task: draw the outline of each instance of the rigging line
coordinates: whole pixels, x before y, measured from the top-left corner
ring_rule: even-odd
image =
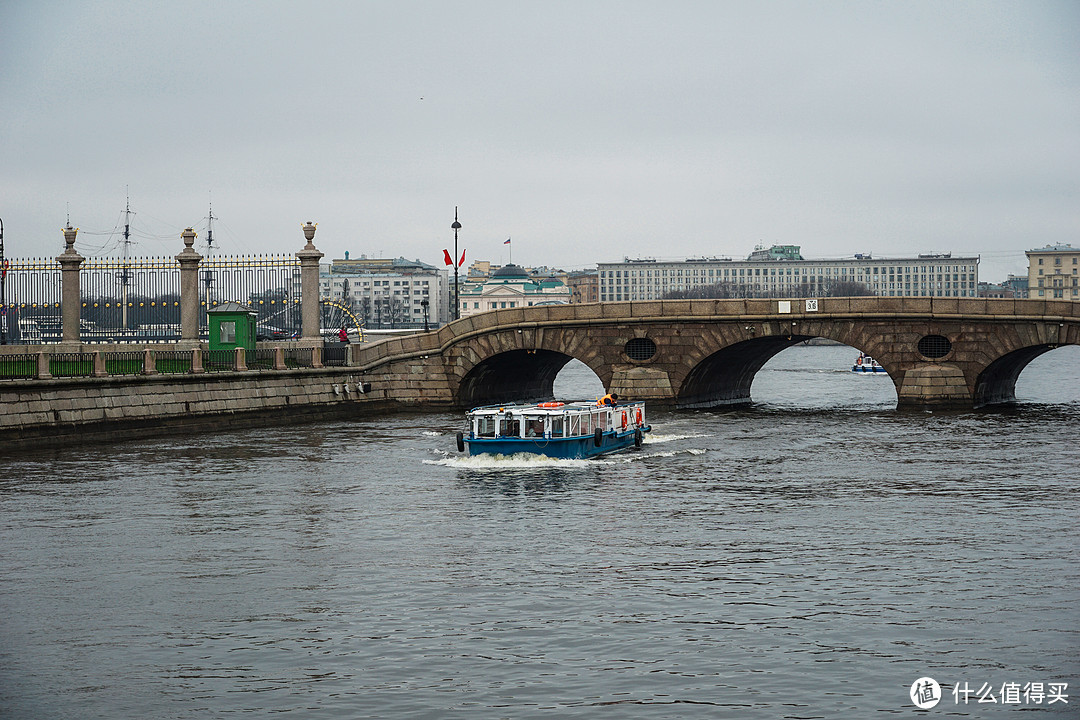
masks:
[[[139,238],[153,240],[169,240],[175,237],[172,235],[161,235],[153,234],[143,231],[132,229],[131,235]]]

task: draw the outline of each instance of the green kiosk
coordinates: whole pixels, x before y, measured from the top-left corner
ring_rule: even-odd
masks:
[[[257,314],[252,307],[235,301],[230,301],[207,310],[209,326],[209,348],[211,352],[218,350],[233,350],[238,347],[245,347],[247,358],[253,358],[256,344],[256,320]]]

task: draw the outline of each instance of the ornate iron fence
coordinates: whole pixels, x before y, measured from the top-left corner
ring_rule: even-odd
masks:
[[[59,264],[54,259],[9,259],[5,284],[5,303],[0,309],[0,322],[5,323],[6,338],[9,343],[41,344],[47,342],[58,342],[61,338],[61,280]]]
[[[90,258],[80,266],[80,339],[85,342],[171,342],[180,338],[180,268],[174,257],[149,258]],[[199,266],[200,332],[203,338],[208,336],[206,309],[234,300],[253,306],[258,339],[282,339],[300,335],[300,261],[293,255],[266,255],[205,258]],[[5,304],[0,305],[0,323],[5,323],[6,337],[9,343],[45,344],[62,340],[61,310],[61,275],[59,265],[53,258],[10,259],[6,279]]]

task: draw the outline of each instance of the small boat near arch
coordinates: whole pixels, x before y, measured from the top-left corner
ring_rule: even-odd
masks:
[[[869,373],[877,373],[886,374],[884,368],[871,356],[860,353],[851,368],[852,372],[868,374]]]

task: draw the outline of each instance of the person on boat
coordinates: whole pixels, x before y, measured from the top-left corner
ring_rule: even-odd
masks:
[[[613,406],[617,405],[618,397],[617,393],[609,393],[600,399],[597,404],[601,406]]]

